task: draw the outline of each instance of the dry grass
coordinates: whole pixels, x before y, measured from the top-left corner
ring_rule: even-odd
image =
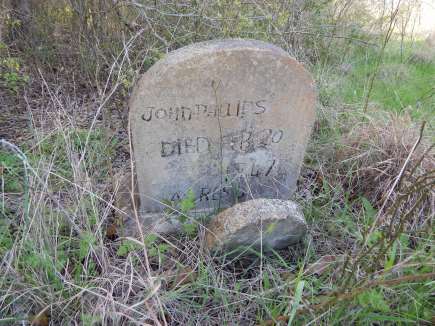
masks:
[[[336,1],[337,8],[304,7],[304,2],[257,2],[210,1],[205,8],[199,1],[190,7],[173,1],[151,2],[148,9],[135,2],[123,2],[97,10],[87,7],[97,2],[85,1],[83,12],[49,14],[29,36],[42,42],[25,55],[43,69],[28,72],[32,77],[22,96],[0,100],[1,107],[14,106],[0,121],[8,126],[1,136],[17,143],[27,157],[18,158],[7,144],[0,153],[12,163],[1,170],[0,267],[0,324],[21,325],[33,321],[42,325],[185,325],[189,324],[210,325],[235,324],[250,325],[285,325],[294,317],[297,324],[430,323],[433,272],[434,160],[428,135],[432,130],[429,124],[417,147],[421,127],[406,116],[381,115],[377,112],[361,115],[358,108],[328,109],[319,117],[308,155],[308,161],[296,197],[304,207],[311,229],[304,243],[265,255],[255,251],[241,257],[208,252],[203,246],[204,230],[201,225],[193,235],[134,238],[121,237],[119,216],[132,216],[115,198],[121,189],[113,180],[130,167],[130,160],[125,101],[137,75],[165,52],[191,42],[219,37],[241,36],[268,40],[280,45],[303,60],[336,59],[342,55],[334,49],[366,42],[357,38],[362,35],[347,34],[351,21],[340,18],[362,10],[348,5],[352,1]],[[58,6],[61,2],[46,2],[37,9],[43,12],[48,5]],[[13,181],[21,185],[10,191],[3,186]],[[88,23],[81,25],[78,40],[73,37],[81,19]],[[328,84],[327,65],[321,78]],[[108,16],[108,25],[98,25]],[[317,8],[326,15],[317,16]],[[23,163],[29,178],[25,178]]]
[[[327,172],[333,183],[340,184],[348,195],[350,200],[363,196],[369,200],[376,208],[387,208],[394,204],[399,196],[424,176],[428,177],[428,183],[424,185],[428,191],[427,196],[423,202],[417,219],[430,217],[428,213],[433,212],[434,195],[431,189],[435,169],[434,150],[431,146],[430,126],[419,140],[422,126],[411,120],[408,115],[387,114],[387,115],[375,114],[371,116],[353,117],[347,122],[349,126],[347,131],[341,136],[341,140],[333,153],[335,164],[330,164]],[[416,198],[412,196],[406,201],[405,205],[411,206],[415,204]],[[418,140],[418,146],[414,148]]]
[[[87,107],[85,99],[65,97],[43,81],[49,109],[43,113],[51,116],[50,125],[33,122],[35,137],[27,151],[30,197],[28,206],[18,205],[18,211],[8,214],[13,244],[3,255],[0,267],[0,305],[2,314],[17,324],[35,317],[48,319],[53,325],[74,323],[114,325],[129,324],[200,324],[215,325],[224,323],[267,324],[287,321],[296,287],[303,278],[307,287],[299,305],[301,322],[328,322],[334,311],[340,311],[341,301],[319,307],[317,297],[332,301],[335,291],[343,285],[340,272],[344,267],[347,255],[356,258],[362,245],[357,234],[364,234],[363,210],[357,198],[365,196],[379,207],[385,200],[385,195],[392,186],[418,137],[418,129],[407,117],[371,118],[351,114],[341,128],[348,130],[327,148],[317,147],[317,157],[322,159],[313,176],[303,179],[309,194],[303,202],[312,225],[309,237],[304,244],[265,256],[258,253],[236,258],[210,253],[203,247],[204,230],[200,227],[194,236],[169,237],[143,242],[131,239],[132,247],[121,255],[119,250],[128,240],[107,232],[114,223],[115,213],[124,214],[115,203],[115,195],[111,179],[118,169],[125,167],[125,132],[120,122],[116,135],[100,133],[103,123],[93,115],[86,120],[77,119],[76,103],[81,103],[80,107]],[[422,265],[415,259],[422,253],[404,248],[404,253],[389,270],[378,268],[370,272],[364,266],[364,258],[351,269],[359,271],[349,290],[372,278],[400,276],[406,266],[433,266],[433,261],[427,260]],[[420,177],[433,171],[434,161],[428,152],[419,164],[419,160],[428,146],[425,137],[411,156],[400,189],[408,188]],[[428,187],[427,198],[421,203],[415,216],[421,217],[411,230],[423,239],[429,235],[416,232],[433,218],[433,191]],[[336,218],[346,201],[352,205],[351,215],[357,219],[357,232],[340,229],[345,217]],[[121,156],[124,165],[113,165],[119,158],[105,159],[106,155]],[[397,189],[389,199],[388,206],[395,202],[401,192]],[[321,224],[311,213],[310,207],[321,213]],[[353,317],[345,313],[338,318],[347,322]],[[107,140],[119,138],[113,149]],[[415,204],[415,198],[411,197],[403,206]],[[104,98],[92,102],[97,109]],[[93,121],[97,121],[92,132],[88,130]],[[415,173],[408,172],[412,166],[417,166]],[[85,145],[88,133],[92,139]],[[333,187],[325,189],[324,182]],[[361,290],[355,289],[355,298]],[[111,121],[118,115],[114,111]],[[85,148],[86,156],[81,160]]]

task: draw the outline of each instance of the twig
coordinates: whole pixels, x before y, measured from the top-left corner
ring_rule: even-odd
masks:
[[[377,216],[372,225],[368,234],[371,234],[378,223],[381,219],[382,214],[388,202],[388,201],[396,187],[401,181],[404,173],[410,161],[411,157],[420,143],[423,136],[424,129],[426,122],[424,120],[420,128],[420,133],[418,138],[411,149],[404,163],[388,193],[381,207],[378,212]],[[363,247],[365,247],[369,238],[368,235],[365,241]]]
[[[428,273],[416,275],[409,275],[393,279],[388,280],[382,279],[370,281],[363,285],[347,293],[332,293],[326,297],[331,299],[326,301],[310,307],[310,309],[316,310],[320,310],[331,305],[340,301],[353,299],[356,296],[374,287],[379,286],[393,287],[402,284],[400,283],[418,282],[426,280],[435,279],[435,272],[431,272],[433,273]],[[301,311],[305,311],[308,309],[306,307]]]
[[[350,292],[344,293],[333,293],[324,296],[327,300],[321,303],[305,307],[298,309],[298,312],[302,314],[313,310],[318,312],[320,310],[331,307],[332,305],[345,300],[350,301],[358,295],[374,287],[379,286],[393,287],[402,283],[413,282],[418,282],[426,280],[435,278],[435,273],[425,273],[427,274],[413,275],[409,275],[402,277],[394,279],[388,280],[374,280],[366,283],[366,284],[355,289]],[[279,320],[284,322],[288,322],[291,316],[280,316]],[[274,321],[268,320],[264,325],[275,325]]]
[[[138,211],[134,197],[135,187],[134,173],[135,169],[133,156],[130,160],[131,178],[131,198],[133,209],[134,215],[140,238],[142,245],[143,252],[145,261],[145,265],[148,276],[149,285],[153,290],[160,286],[154,284],[150,265],[146,246],[145,245],[145,239],[139,217]],[[159,306],[161,310],[161,316],[165,326],[167,324],[163,310],[159,297],[156,295],[159,290],[153,291],[153,297],[155,297]],[[128,130],[129,149],[130,153],[133,153],[132,143],[131,130],[130,125],[131,121],[129,118],[127,132]],[[155,315],[150,309],[153,319],[157,324],[157,325],[161,325],[158,319]]]

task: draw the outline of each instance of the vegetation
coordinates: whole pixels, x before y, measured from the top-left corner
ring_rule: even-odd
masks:
[[[435,50],[410,32],[418,1],[395,1],[376,17],[368,8],[368,2],[345,0],[323,1],[153,1],[48,0],[44,1],[0,1],[0,187],[0,325],[71,325],[120,325],[141,324],[198,325],[233,324],[272,325],[431,325],[434,321],[434,198],[435,170],[433,129],[435,100]],[[191,193],[179,203],[168,203],[168,209],[177,210],[185,233],[177,236],[146,234],[133,237],[123,230],[136,226],[136,214],[125,211],[116,194],[125,191],[125,182],[119,176],[131,171],[126,102],[137,77],[167,52],[193,42],[224,37],[256,38],[279,45],[303,62],[316,78],[319,96],[318,114],[295,199],[302,205],[311,230],[304,243],[268,254],[250,249],[245,255],[208,252],[203,245],[204,225],[190,222],[189,212],[195,205],[195,194]]]

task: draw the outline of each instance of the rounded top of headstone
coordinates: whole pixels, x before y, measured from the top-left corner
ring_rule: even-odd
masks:
[[[314,89],[314,81],[302,64],[298,62],[295,58],[281,48],[277,46],[263,41],[248,39],[230,38],[232,39],[224,39],[204,41],[185,46],[168,53],[145,72],[141,79],[141,80],[148,79],[151,75],[155,74],[159,75],[165,72],[166,69],[170,69],[174,66],[187,61],[196,60],[200,57],[211,55],[219,55],[219,53],[225,53],[243,51],[253,51],[258,55],[261,53],[289,60],[287,63],[292,65],[294,70],[298,70],[299,78],[303,77],[305,78],[304,82],[310,83]]]
[[[233,50],[243,50],[252,49],[256,51],[266,51],[273,52],[280,55],[288,56],[288,53],[283,50],[283,49],[272,44],[257,40],[243,39],[222,39],[218,40],[213,40],[196,43],[183,47],[169,53],[164,60],[167,63],[175,63],[178,61],[187,60],[192,57],[210,52]]]

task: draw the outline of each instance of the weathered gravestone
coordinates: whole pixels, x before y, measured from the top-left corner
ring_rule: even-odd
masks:
[[[306,145],[314,119],[315,91],[312,79],[303,66],[278,47],[263,42],[250,40],[221,40],[195,44],[172,52],[149,69],[138,82],[130,102],[130,119],[142,213],[161,213],[168,201],[176,202],[183,199],[189,191],[194,193],[196,200],[196,209],[201,211],[230,206],[235,203],[254,198],[276,198],[287,199],[294,192]],[[149,215],[154,222],[159,215]]]

